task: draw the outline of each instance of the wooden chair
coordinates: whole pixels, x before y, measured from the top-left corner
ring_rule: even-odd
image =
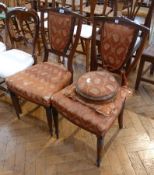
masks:
[[[154,45],[150,45],[149,47],[145,49],[142,55],[138,70],[137,79],[136,78],[135,90],[138,90],[139,86],[139,85],[141,81],[149,83],[154,84],[154,81],[151,79],[145,78],[144,75],[150,68],[151,72],[150,70],[151,77],[152,76],[154,69],[153,70],[154,62]],[[149,65],[144,71],[144,67],[147,62],[151,63],[150,67]]]
[[[54,93],[55,93],[62,89],[69,84],[72,80],[72,76],[73,70],[72,65],[72,61],[74,53],[75,52],[79,37],[81,28],[81,17],[78,15],[71,12],[66,9],[60,8],[54,8],[42,9],[41,14],[41,29],[43,41],[45,48],[45,53],[44,62],[36,65],[12,76],[8,77],[6,81],[17,115],[20,119],[20,114],[22,113],[21,108],[19,104],[18,96],[20,96],[27,100],[35,103],[40,105],[44,107],[46,111],[47,119],[51,136],[53,131],[52,126],[52,112],[55,113],[55,111],[52,107],[51,99]],[[48,59],[48,55],[49,51],[59,56],[68,57],[67,68],[66,68],[61,64],[52,63],[47,61]],[[46,43],[46,38],[44,36],[45,32],[44,22],[45,18],[44,17],[45,13],[48,13],[48,22],[49,38],[47,41],[50,41],[50,43]],[[78,24],[78,29],[76,37],[72,43],[73,32],[75,24]],[[50,44],[50,48],[48,48],[48,44]],[[56,132],[57,135],[57,129]],[[69,54],[68,52],[69,49]]]
[[[5,33],[5,17],[7,12],[7,8],[5,4],[1,3],[0,4],[0,52],[6,51],[6,46],[3,41],[3,35],[2,37],[3,33],[4,31]]]
[[[116,11],[117,5],[117,4],[116,0],[114,1],[104,0],[103,3],[99,3],[99,1],[97,0],[88,0],[87,3],[87,4],[84,8],[83,6],[83,10],[82,8],[83,12],[87,13],[87,15],[103,16],[107,16],[112,12],[114,12],[114,15],[112,16],[118,16],[116,15],[117,9]]]
[[[126,3],[125,6],[124,11],[123,9],[122,14],[130,19],[134,20],[143,25],[149,28],[150,28],[152,16],[153,11],[154,7],[154,0],[151,1],[151,5],[150,3],[147,7],[144,7],[142,6],[143,2],[143,0],[126,0],[125,3]],[[141,41],[143,36],[142,33],[139,33],[139,35],[134,48],[134,53],[132,59],[131,59],[129,64],[131,64],[131,62],[133,62],[133,66],[135,69],[140,59],[140,56],[138,56],[138,51],[140,54],[140,50],[138,50],[140,47]]]
[[[91,70],[96,72],[98,65],[96,39],[96,29],[98,25],[101,27],[100,34],[101,32],[101,57],[103,61],[102,68],[103,68],[102,72],[113,72],[118,74],[121,78],[121,86],[119,89],[120,97],[118,93],[112,101],[103,102],[100,106],[100,101],[93,102],[91,98],[87,98],[87,96],[80,92],[78,96],[78,86],[75,85],[79,83],[76,83],[70,86],[55,94],[52,99],[52,103],[59,113],[60,113],[67,119],[71,122],[80,127],[96,135],[97,139],[97,159],[96,163],[98,167],[100,165],[102,146],[104,142],[104,138],[106,133],[112,126],[117,117],[118,118],[119,128],[123,128],[123,115],[124,105],[127,94],[127,82],[125,74],[127,71],[126,62],[131,58],[133,48],[135,44],[139,30],[141,30],[147,34],[148,34],[148,29],[133,22],[125,18],[119,17],[114,18],[104,17],[94,17],[93,34],[92,39],[91,60]],[[80,87],[85,88],[85,93],[90,91],[89,85],[92,85],[93,80],[96,84],[94,93],[102,91],[100,89],[109,85],[110,84],[106,84],[102,87],[99,84],[101,80],[97,78],[91,79],[91,77],[86,77],[88,73],[85,74],[86,79],[84,80],[88,83],[83,82]],[[107,82],[108,78],[104,75],[104,81]],[[97,74],[101,75],[101,69]],[[58,114],[53,117],[57,118]],[[114,110],[112,110],[112,106],[114,106]],[[89,86],[86,88],[85,86]],[[116,111],[115,113],[112,111]]]
[[[39,20],[37,14],[33,11],[27,11],[16,9],[7,13],[6,18],[6,26],[7,30],[11,43],[11,49],[1,53],[0,62],[0,77],[3,81],[1,83],[2,86],[0,86],[2,90],[7,91],[7,90],[8,89],[4,88],[3,83],[5,83],[5,79],[10,76],[31,66],[36,63],[35,49],[36,45],[36,41],[38,36]],[[24,44],[27,46],[27,50],[23,51],[21,47],[22,44]],[[34,25],[29,25],[28,23],[32,21]]]

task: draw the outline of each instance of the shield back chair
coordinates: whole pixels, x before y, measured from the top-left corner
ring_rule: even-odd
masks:
[[[78,83],[73,84],[59,92],[54,95],[52,99],[53,105],[57,110],[60,113],[67,119],[71,122],[80,127],[96,135],[97,139],[97,160],[96,162],[97,166],[100,166],[102,146],[106,132],[110,129],[117,118],[119,123],[119,128],[123,128],[123,113],[126,96],[127,96],[129,91],[127,87],[127,82],[124,75],[126,67],[125,66],[126,62],[131,58],[132,52],[139,30],[143,30],[148,35],[148,29],[122,17],[94,17],[93,32],[92,40],[91,59],[91,68],[92,72],[85,73],[77,82]],[[121,78],[121,83],[119,83],[119,91],[111,101],[104,101],[99,101],[104,98],[105,100],[105,96],[100,96],[102,91],[107,92],[106,90],[104,91],[105,87],[111,88],[109,81],[113,78],[107,76],[113,72],[118,74]],[[96,29],[98,25],[100,26],[101,42],[101,56],[103,64],[101,65],[103,69],[98,71],[97,70],[98,65],[96,39],[97,34]],[[55,118],[59,117],[56,114]],[[97,77],[96,74],[100,74]],[[104,74],[103,72],[107,72]]]
[[[154,80],[152,78],[154,70],[154,45],[151,44],[150,46],[145,49],[141,58],[141,60],[139,66],[136,80],[135,89],[136,90],[138,90],[140,82],[143,81],[147,83],[149,83],[154,84]],[[148,72],[150,68],[150,70],[151,78],[146,78],[148,77],[144,76],[147,72],[147,70]],[[145,68],[147,69],[144,69],[144,67],[147,62],[151,63],[151,65]]]
[[[7,13],[6,18],[6,25],[7,33],[8,33],[11,44],[11,49],[6,51],[1,54],[0,61],[0,69],[1,87],[0,85],[1,90],[3,90],[7,92],[7,88],[5,88],[5,79],[9,76],[13,75],[18,72],[23,70],[31,66],[36,63],[35,49],[38,33],[39,20],[37,14],[33,11],[28,11],[16,9]],[[26,51],[21,50],[22,48],[21,49],[22,44],[20,43],[24,43],[26,46]],[[30,26],[28,23],[33,21],[33,25]]]
[[[5,17],[7,12],[7,8],[5,4],[1,3],[0,4],[0,52],[6,51],[6,46],[3,41],[3,37],[5,30]]]
[[[66,86],[72,82],[73,75],[72,60],[78,43],[79,35],[80,37],[81,23],[82,21],[80,16],[65,9],[61,8],[49,8],[47,9],[42,9],[41,14],[41,26],[42,38],[44,45],[45,49],[45,53],[44,62],[33,66],[32,67],[18,73],[13,76],[8,77],[6,81],[17,115],[20,119],[20,114],[22,113],[18,98],[20,96],[27,100],[35,103],[44,107],[46,111],[47,120],[49,127],[51,136],[53,132],[52,125],[52,113],[57,113],[52,107],[51,99],[54,93],[55,93],[62,89]],[[67,68],[64,67],[64,65],[47,61],[49,51],[59,56],[67,57]],[[48,31],[49,37],[48,41],[51,41],[46,43],[46,38],[44,37],[45,33],[44,20],[44,15],[48,12]],[[76,37],[73,41],[72,38],[75,24],[78,24],[78,29]],[[54,120],[55,124],[56,126],[56,122]]]

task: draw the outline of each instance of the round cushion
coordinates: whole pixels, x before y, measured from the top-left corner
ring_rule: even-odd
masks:
[[[95,71],[89,72],[84,74],[78,79],[76,87],[76,92],[83,97],[91,100],[100,101],[109,100],[113,98],[116,94],[118,90],[119,86],[118,82],[116,80],[113,75],[105,70],[101,71]]]

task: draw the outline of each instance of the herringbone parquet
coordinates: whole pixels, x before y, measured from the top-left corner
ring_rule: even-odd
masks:
[[[51,138],[48,132],[48,128],[45,119],[45,115],[43,109],[36,106],[30,103],[23,104],[23,108],[25,115],[18,121],[8,95],[0,97],[0,175],[154,175],[154,86],[141,83],[138,93],[136,91],[133,96],[127,100],[126,107],[124,114],[124,119],[125,127],[119,131],[117,121],[106,135],[104,151],[102,157],[102,163],[100,168],[95,167],[96,149],[96,137],[72,124],[61,116],[60,119],[60,139]],[[74,65],[76,71],[75,78],[83,72],[83,64],[84,58],[77,54]],[[133,88],[136,77],[136,71],[130,77],[130,84]]]

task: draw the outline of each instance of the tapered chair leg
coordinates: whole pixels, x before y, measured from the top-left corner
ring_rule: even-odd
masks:
[[[138,90],[139,85],[141,80],[143,68],[144,66],[144,61],[142,56],[141,59],[138,70],[136,81],[135,86],[135,90]]]
[[[97,136],[97,157],[96,164],[99,168],[100,167],[101,159],[102,152],[104,143],[104,136]]]
[[[49,128],[49,133],[50,131],[51,136],[53,136],[53,128],[52,124],[53,126],[52,121],[52,112],[51,107],[45,107],[47,119]]]
[[[13,104],[17,115],[18,119],[20,119],[20,115],[22,112],[20,105],[19,100],[16,94],[13,92],[9,90],[12,101]]]
[[[124,109],[125,101],[122,107],[122,109],[118,117],[119,130],[120,129],[124,128],[123,127],[123,117]]]
[[[52,106],[53,117],[55,129],[55,133],[58,140],[59,137],[59,127],[58,118],[58,114],[57,110],[53,107]]]

